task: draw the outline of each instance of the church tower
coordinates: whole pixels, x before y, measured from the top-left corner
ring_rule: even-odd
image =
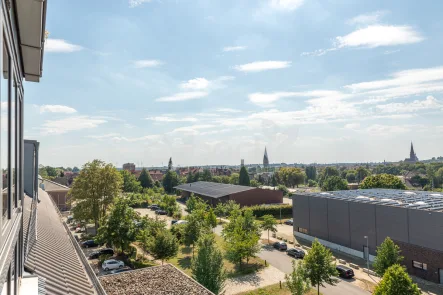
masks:
[[[411,143],[410,156],[410,160],[416,162],[418,161],[418,159],[416,155],[414,149],[412,141]]]
[[[269,161],[266,146],[265,148],[263,160],[263,164],[264,168],[268,168],[269,165]]]

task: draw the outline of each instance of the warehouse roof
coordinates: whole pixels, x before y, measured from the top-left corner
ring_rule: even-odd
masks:
[[[175,187],[177,189],[197,194],[214,198],[217,198],[237,193],[254,189],[254,187],[226,184],[200,181],[198,182],[179,185]]]
[[[44,186],[44,190],[47,192],[58,191],[69,191],[69,187],[63,185],[53,181],[46,179],[44,179],[43,182]]]
[[[443,212],[443,193],[430,192],[426,191],[412,191],[383,189],[361,189],[359,190],[352,190],[334,191],[315,193],[303,193],[303,195],[333,199],[337,199],[349,201],[391,206],[440,212]]]

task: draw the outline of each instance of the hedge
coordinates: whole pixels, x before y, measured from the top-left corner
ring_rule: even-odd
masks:
[[[268,214],[272,215],[277,218],[279,218],[280,214],[280,208],[281,210],[281,215],[283,216],[292,215],[292,205],[288,204],[284,204],[280,205],[258,205],[247,207],[243,207],[243,210],[248,209],[252,209],[253,213],[256,217],[261,217]]]

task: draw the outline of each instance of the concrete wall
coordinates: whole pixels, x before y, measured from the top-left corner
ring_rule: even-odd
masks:
[[[320,239],[328,240],[328,216],[327,199],[321,198],[310,198],[310,204],[309,202],[310,210],[310,214],[309,225],[310,223],[309,231],[310,235],[314,236]]]
[[[416,245],[433,249],[439,250],[443,250],[443,212],[429,212],[421,210],[409,210],[409,242]]]
[[[242,206],[248,206],[266,204],[278,204],[283,203],[283,192],[278,190],[271,190],[265,189],[255,188],[253,189],[233,194],[230,195],[230,199],[235,201]]]
[[[350,219],[351,248],[359,251],[363,251],[363,247],[367,245],[367,241],[363,236],[369,236],[369,249],[371,254],[376,255],[376,247],[377,243],[376,239],[375,216],[375,205],[363,203],[352,202],[348,202],[349,207]]]
[[[380,244],[386,237],[390,237],[391,239],[400,241],[404,242],[408,242],[408,211],[403,208],[400,208],[388,206],[384,206],[376,205],[376,220],[377,238],[377,242]]]
[[[294,231],[298,231],[298,227],[304,228],[309,230],[310,226],[309,224],[310,220],[310,215],[309,202],[310,198],[308,196],[300,195],[293,195],[292,199],[293,201],[293,211]]]
[[[352,246],[351,245],[351,239],[349,221],[349,209],[348,202],[345,202],[337,200],[329,199],[328,202],[328,219],[329,241],[348,247]]]

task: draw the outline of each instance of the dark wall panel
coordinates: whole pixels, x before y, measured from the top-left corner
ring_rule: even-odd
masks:
[[[354,202],[349,202],[350,210],[350,221],[351,243],[351,248],[359,251],[363,251],[363,247],[368,243],[364,237],[365,236],[369,236],[369,245],[370,253],[374,255],[376,254],[376,242],[375,219],[375,205],[371,204]]]
[[[309,198],[308,196],[298,195],[294,195],[292,196],[293,204],[293,212],[294,230],[297,230],[298,227],[304,228],[309,230],[309,215],[310,211],[309,204]]]
[[[328,240],[328,222],[327,218],[328,213],[327,206],[327,199],[323,198],[311,197],[309,201],[310,203],[310,225],[309,234],[314,237],[325,240]]]
[[[328,199],[328,221],[329,237],[329,241],[348,247],[350,247],[349,222],[349,217],[348,202],[340,200]]]
[[[378,246],[382,243],[386,237],[392,238],[390,239],[404,242],[408,242],[408,228],[407,213],[407,209],[389,206],[377,205],[376,208],[376,218],[377,240]]]
[[[413,244],[437,250],[443,250],[443,213],[439,212],[432,212],[420,210],[409,209],[409,240],[411,244]]]
[[[248,206],[266,204],[278,204],[283,203],[283,192],[279,190],[272,190],[256,188],[254,189],[245,191],[237,193],[230,194],[230,199],[233,200],[242,206]]]

